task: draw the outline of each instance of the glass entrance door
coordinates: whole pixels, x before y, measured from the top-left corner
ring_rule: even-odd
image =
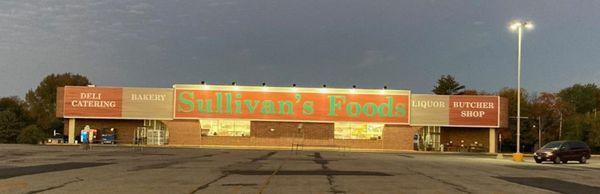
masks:
[[[441,127],[437,126],[426,126],[421,128],[421,142],[423,142],[423,146],[424,150],[429,151],[440,151],[440,141]]]
[[[166,125],[160,121],[154,120],[148,120],[144,122],[145,127],[143,128],[145,129],[144,136],[146,140],[145,144],[152,145],[164,145],[168,144],[168,131]]]

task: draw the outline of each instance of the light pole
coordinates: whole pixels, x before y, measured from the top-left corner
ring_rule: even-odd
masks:
[[[521,72],[522,50],[522,36],[523,28],[529,29],[533,28],[533,23],[529,21],[518,21],[518,20],[511,23],[510,28],[512,31],[516,30],[518,34],[517,62],[518,69],[517,78],[517,86],[518,84],[517,91],[517,147],[516,152],[513,156],[514,161],[523,161],[523,156],[520,152],[520,117],[521,119],[520,113],[520,109],[521,87]]]

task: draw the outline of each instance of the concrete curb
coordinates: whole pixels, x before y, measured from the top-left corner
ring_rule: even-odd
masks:
[[[466,152],[446,152],[424,151],[402,150],[376,149],[343,148],[325,147],[315,147],[305,146],[301,151],[330,151],[345,152],[368,153],[389,153],[412,154],[428,154],[451,155],[476,156],[496,156],[500,154],[505,157],[512,157],[513,153],[488,153]],[[192,148],[207,149],[217,149],[252,150],[292,150],[292,147],[270,146],[237,146],[215,145],[148,145],[144,145],[145,148],[177,148],[188,149]],[[135,147],[138,145],[132,144],[91,144],[95,147]],[[82,144],[42,144],[46,146],[78,146]],[[533,157],[533,153],[523,153],[523,157]],[[594,158],[600,158],[600,155],[596,154],[591,156]]]
[[[325,151],[344,152],[367,153],[384,153],[407,154],[428,154],[451,155],[479,156],[496,156],[496,154],[488,153],[462,152],[444,152],[424,151],[402,150],[378,149],[370,149],[348,148],[326,147],[316,147],[306,146],[298,151]],[[141,147],[148,148],[176,148],[187,149],[221,149],[254,150],[285,150],[292,151],[292,147],[272,146],[235,146],[213,145],[165,145],[161,146],[157,145],[145,145]],[[138,145],[132,144],[92,144],[93,147],[135,147]],[[45,144],[45,146],[78,146],[82,144]]]

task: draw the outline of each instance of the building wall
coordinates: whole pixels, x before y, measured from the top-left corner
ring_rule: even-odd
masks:
[[[382,139],[334,139],[334,123],[314,123],[292,122],[260,121],[251,121],[251,135],[244,137],[222,136],[202,136],[199,123],[195,120],[176,120],[172,121],[166,121],[170,136],[169,145],[210,145],[233,146],[267,146],[290,147],[294,144],[300,144],[306,147],[354,148],[373,149],[389,149],[412,150],[412,136],[419,128],[399,125],[386,125],[383,132]],[[298,127],[302,123],[300,133]],[[174,123],[180,123],[175,126]]]
[[[96,129],[100,130],[104,128],[114,128],[116,132],[116,141],[119,143],[131,143],[133,139],[134,133],[136,128],[143,126],[143,120],[126,120],[104,119],[75,119],[75,135],[78,136],[80,135],[80,131],[88,124],[92,129]],[[64,124],[63,134],[68,134],[68,119],[64,119],[65,126]]]
[[[170,121],[162,121],[166,125],[169,132],[169,141],[168,139],[170,145],[201,145],[201,135],[200,124],[198,120],[172,120]]]
[[[413,135],[418,131],[420,127],[414,127],[403,125],[386,125],[383,132],[383,148],[386,149],[409,150],[413,150]]]
[[[465,147],[476,142],[479,144],[483,144],[487,151],[489,147],[489,140],[490,136],[489,132],[490,128],[469,128],[447,127],[442,127],[441,132],[440,143],[444,145],[452,141],[454,146],[461,146],[460,140],[464,140],[464,145]]]
[[[251,121],[251,136],[241,137],[219,136],[202,136],[199,120],[172,120],[170,121],[162,121],[167,127],[169,131],[169,145],[210,145],[233,146],[269,146],[290,147],[294,144],[301,144],[307,147],[353,148],[372,149],[413,150],[413,135],[418,132],[419,127],[413,127],[405,125],[385,125],[381,139],[334,139],[334,123],[313,123],[291,122],[261,121]],[[76,135],[79,135],[79,131],[86,125],[96,129],[109,128],[115,128],[117,131],[117,139],[118,143],[131,143],[135,129],[144,125],[142,120],[85,119],[76,119]],[[455,145],[460,145],[460,140],[464,140],[466,146],[476,141],[482,144],[487,148],[489,143],[489,128],[459,128],[443,127],[440,138],[442,145],[452,140]],[[63,133],[68,134],[68,119],[65,119],[65,128]],[[304,132],[304,139],[298,131],[298,124],[302,124],[301,131]]]
[[[283,122],[261,121],[251,121],[251,136],[258,138],[297,138],[302,137],[305,139],[318,139],[322,140],[333,139],[334,135],[334,123],[313,123],[291,122]]]

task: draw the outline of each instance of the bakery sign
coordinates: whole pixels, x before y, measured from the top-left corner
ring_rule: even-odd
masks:
[[[479,96],[457,95],[435,95],[413,94],[411,97],[411,125],[420,126],[439,126],[472,127],[499,127],[500,121],[500,97],[496,96]]]
[[[130,119],[172,119],[173,90],[168,88],[132,88],[110,87],[93,87],[71,86],[66,86],[58,89],[57,96],[57,116],[67,118],[107,118]]]

